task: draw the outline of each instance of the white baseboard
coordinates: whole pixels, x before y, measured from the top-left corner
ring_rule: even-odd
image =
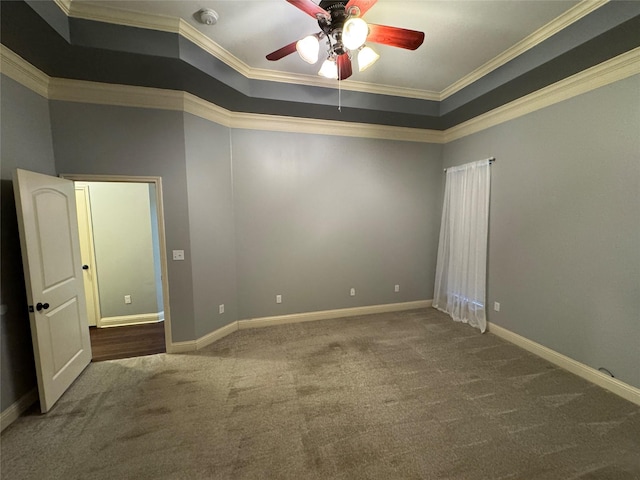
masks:
[[[510,331],[493,323],[488,323],[488,330],[492,333],[534,354],[599,386],[608,390],[617,395],[640,406],[640,389],[636,388],[573,359]]]
[[[312,312],[241,320],[233,322],[196,340],[179,342],[175,342],[167,346],[167,353],[184,353],[201,349],[230,334],[239,329],[258,328],[277,325],[338,318],[344,318],[362,315],[400,311],[422,308],[429,308],[432,304],[432,300],[417,301],[349,308]]]
[[[141,324],[156,323],[164,320],[164,311],[156,313],[129,315],[123,316],[103,317],[98,320],[98,327],[102,328],[107,327],[112,327],[128,325],[136,325]]]
[[[287,315],[247,319],[238,321],[239,329],[256,328],[278,325],[339,318],[407,310],[421,308],[427,308],[431,306],[432,300],[419,301],[367,306],[350,308],[292,314]]]
[[[167,346],[167,353],[175,354],[176,353],[184,353],[201,349],[221,339],[238,330],[238,322],[236,321],[231,323],[211,332],[208,334],[195,340],[190,341],[174,342],[169,346]]]
[[[36,387],[28,392],[6,409],[0,413],[0,431],[2,431],[12,423],[23,413],[35,403],[38,401],[38,392]]]

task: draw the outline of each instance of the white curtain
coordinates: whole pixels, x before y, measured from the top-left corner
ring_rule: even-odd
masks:
[[[437,261],[433,307],[449,314],[454,320],[466,323],[485,332],[486,325],[485,302],[488,224],[490,181],[490,164],[489,159],[447,169],[445,191]]]

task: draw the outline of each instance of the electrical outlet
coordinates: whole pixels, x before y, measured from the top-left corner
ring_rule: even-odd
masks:
[[[282,295],[276,295],[276,303],[278,304],[282,303]]]
[[[394,288],[395,293],[396,292],[399,292],[400,290],[400,285],[398,285],[396,284]]]
[[[224,304],[220,304],[219,307],[219,314],[223,314],[225,310],[225,308]]]
[[[185,259],[184,250],[174,250],[172,251],[173,255],[173,260],[176,261],[184,260]]]
[[[498,302],[494,302],[494,311],[499,312],[500,310],[500,303]]]
[[[131,296],[132,295],[125,295],[124,298],[124,303],[126,304],[130,304],[132,303]]]
[[[351,288],[350,291],[350,296],[354,296],[356,295],[356,291],[355,288]]]

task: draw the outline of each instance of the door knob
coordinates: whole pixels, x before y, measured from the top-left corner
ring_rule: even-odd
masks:
[[[39,311],[48,309],[50,305],[47,303],[42,303],[38,302],[36,305],[36,310]]]
[[[82,269],[84,270],[88,270],[89,268],[89,266],[85,264],[86,265],[82,265]]]

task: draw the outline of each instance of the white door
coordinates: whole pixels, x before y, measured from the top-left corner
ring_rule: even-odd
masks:
[[[83,184],[75,183],[76,205],[77,209],[80,251],[83,273],[85,297],[87,306],[88,326],[97,326],[100,315],[100,310],[95,258],[92,227],[91,211],[89,197],[89,185]]]
[[[87,319],[79,245],[74,185],[71,181],[18,169],[14,174],[14,185],[31,328],[41,409],[43,413],[49,410],[91,361],[91,350]]]

